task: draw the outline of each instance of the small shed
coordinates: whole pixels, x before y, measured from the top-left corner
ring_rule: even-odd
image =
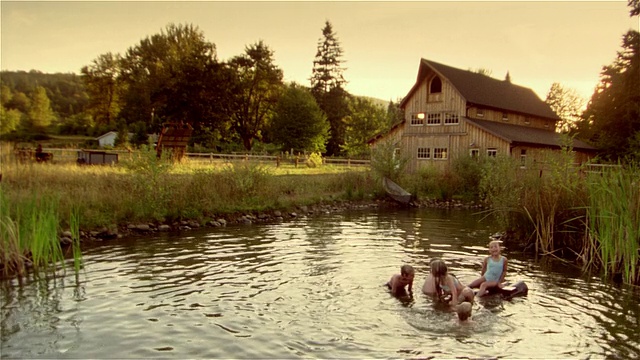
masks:
[[[181,160],[186,151],[186,147],[192,135],[193,129],[190,124],[179,122],[181,123],[174,123],[170,122],[163,124],[163,128],[158,138],[156,149],[158,157],[160,157],[164,149],[173,151],[173,160]]]
[[[112,146],[114,146],[118,133],[114,131],[110,131],[96,138],[97,142],[98,140],[99,147]]]
[[[98,150],[87,150],[83,149],[78,151],[77,163],[81,165],[90,164],[114,164],[118,163],[118,154],[110,152]]]

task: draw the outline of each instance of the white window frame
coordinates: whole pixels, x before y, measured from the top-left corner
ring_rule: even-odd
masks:
[[[526,157],[527,159],[526,149],[521,149],[520,158],[520,167],[522,168],[526,168]]]
[[[470,149],[470,157],[475,158],[479,158],[480,154],[480,150],[478,149]]]
[[[498,152],[497,148],[488,148],[487,151],[487,156],[490,157],[497,157],[497,152]]]
[[[458,125],[459,123],[459,118],[458,114],[450,112],[448,112],[444,114],[444,124],[447,125]]]
[[[435,126],[442,125],[442,114],[438,112],[434,112],[436,113],[428,113],[426,122],[428,126]]]
[[[430,159],[431,159],[431,149],[428,147],[418,147],[417,150],[417,159],[421,160]]]
[[[444,147],[442,148],[433,148],[433,159],[436,160],[447,160],[448,156],[448,148]]]
[[[411,126],[424,126],[425,120],[425,113],[421,112],[417,112],[419,113],[412,113],[410,122]]]

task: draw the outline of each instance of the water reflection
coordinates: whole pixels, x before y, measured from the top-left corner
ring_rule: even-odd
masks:
[[[2,282],[2,357],[41,358],[89,357],[98,358],[257,358],[504,357],[515,358],[636,357],[640,355],[638,335],[640,294],[632,288],[615,286],[581,274],[579,269],[546,259],[532,259],[512,249],[504,250],[509,259],[508,281],[526,280],[530,295],[506,301],[496,296],[481,299],[474,304],[472,322],[460,325],[454,313],[434,303],[420,292],[432,258],[441,257],[465,284],[478,276],[489,236],[499,230],[489,222],[479,222],[479,217],[463,211],[401,210],[390,212],[357,212],[301,218],[292,223],[235,227],[115,241],[85,251],[86,269],[77,277],[62,274],[50,279]],[[405,262],[416,268],[413,297],[392,297],[383,285]]]

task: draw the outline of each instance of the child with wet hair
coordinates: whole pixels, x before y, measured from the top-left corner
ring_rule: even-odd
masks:
[[[465,286],[454,276],[448,273],[447,267],[443,260],[439,259],[435,259],[431,261],[430,268],[430,273],[426,279],[422,289],[423,293],[429,295],[433,295],[440,300],[444,300],[447,295],[451,295],[451,306],[455,306],[464,301],[473,302],[474,296],[473,292],[470,288]]]
[[[460,322],[464,322],[468,321],[471,316],[472,312],[472,305],[470,302],[464,301],[457,305],[456,304],[455,310],[458,316],[458,318]]]
[[[501,241],[497,240],[493,240],[488,245],[490,255],[483,260],[481,273],[481,277],[475,280],[469,285],[472,288],[480,287],[477,296],[480,297],[486,294],[491,288],[498,287],[502,287],[507,271],[507,265],[508,261],[506,257],[501,255]]]
[[[400,269],[400,274],[394,274],[386,285],[391,291],[392,295],[399,296],[404,295],[408,292],[412,296],[412,287],[415,274],[415,271],[413,267],[409,265],[403,265]],[[404,290],[406,286],[407,290]]]

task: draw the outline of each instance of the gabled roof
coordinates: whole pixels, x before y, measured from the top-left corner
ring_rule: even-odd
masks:
[[[507,124],[493,121],[462,118],[466,121],[514,145],[520,144],[550,147],[561,147],[562,143],[561,134],[556,132],[543,129]],[[595,148],[580,140],[574,139],[572,147],[576,150],[584,150],[595,151]]]
[[[95,138],[95,140],[99,140],[113,134],[113,135],[117,135],[117,132],[113,131],[110,131],[102,135]]]
[[[405,103],[413,92],[418,88],[430,69],[436,72],[440,77],[449,81],[460,93],[468,103],[492,108],[537,116],[554,120],[560,119],[545,102],[540,99],[531,89],[516,85],[508,81],[495,79],[485,75],[471,71],[456,68],[425,59],[421,59],[416,83],[403,100],[400,106],[404,107]]]

